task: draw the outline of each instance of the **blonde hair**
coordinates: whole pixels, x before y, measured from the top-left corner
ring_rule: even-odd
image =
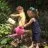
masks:
[[[16,9],[18,12],[18,10],[22,10],[24,8],[22,6],[18,6]]]

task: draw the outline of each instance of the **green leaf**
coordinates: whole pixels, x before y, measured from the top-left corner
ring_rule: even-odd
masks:
[[[9,34],[9,32],[5,32],[5,34]]]
[[[2,45],[4,45],[11,41],[13,39],[9,38],[4,38],[6,39],[3,38],[1,42]]]
[[[1,42],[1,44],[6,44],[7,43],[7,39],[3,39]]]

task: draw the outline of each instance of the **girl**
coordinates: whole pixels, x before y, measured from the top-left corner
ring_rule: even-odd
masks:
[[[13,30],[17,33],[15,34],[9,35],[10,37],[19,35],[23,35],[24,34],[24,30],[23,25],[24,27],[25,21],[26,19],[24,10],[22,6],[18,6],[16,9],[18,13],[19,14],[12,14],[9,16],[14,17],[20,17],[18,19],[19,23],[18,26]]]
[[[19,24],[17,25],[22,26],[24,26],[26,18],[24,10],[22,6],[18,6],[16,9],[16,12],[17,10],[18,14],[12,14],[9,16],[14,17],[19,17],[18,20]]]
[[[29,16],[30,17],[30,21],[26,24],[23,26],[26,27],[30,25],[32,25],[32,30],[33,36],[32,34],[33,39],[32,37],[33,40],[33,43],[37,44],[36,45],[36,48],[39,48],[38,42],[39,42],[41,29],[40,30],[40,26],[38,20],[38,13],[36,9],[32,7],[31,6],[29,10],[27,10],[28,17]],[[29,47],[32,48],[33,46],[33,44]]]
[[[15,33],[7,36],[12,38],[13,36],[13,38],[16,37],[16,39],[13,39],[17,41],[17,44],[21,42],[21,38],[22,40],[24,35],[25,30],[24,32],[24,27],[23,26],[25,25],[25,21],[26,19],[24,10],[22,6],[18,6],[16,9],[18,13],[19,14],[12,14],[9,16],[14,17],[18,17],[18,20],[19,24],[18,25],[14,30]],[[12,44],[13,46],[13,43]],[[16,45],[16,44],[15,43],[15,45]]]

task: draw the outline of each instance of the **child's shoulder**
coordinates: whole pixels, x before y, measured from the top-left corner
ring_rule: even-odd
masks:
[[[31,20],[35,22],[37,20],[35,18],[31,18]]]
[[[21,13],[20,14],[21,17],[25,17],[25,13],[23,12]]]

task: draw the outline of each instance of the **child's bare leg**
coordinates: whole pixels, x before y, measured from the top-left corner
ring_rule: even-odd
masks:
[[[39,48],[39,43],[36,43],[36,48]]]
[[[23,37],[23,35],[21,35],[20,43],[22,43]]]
[[[8,35],[8,37],[14,37],[18,35],[16,34],[10,34],[12,35]]]
[[[32,42],[31,46],[28,48],[39,48],[39,43],[36,43]]]
[[[39,43],[35,41],[33,43],[33,48],[39,48]]]
[[[21,41],[23,39],[23,35],[21,35]]]

